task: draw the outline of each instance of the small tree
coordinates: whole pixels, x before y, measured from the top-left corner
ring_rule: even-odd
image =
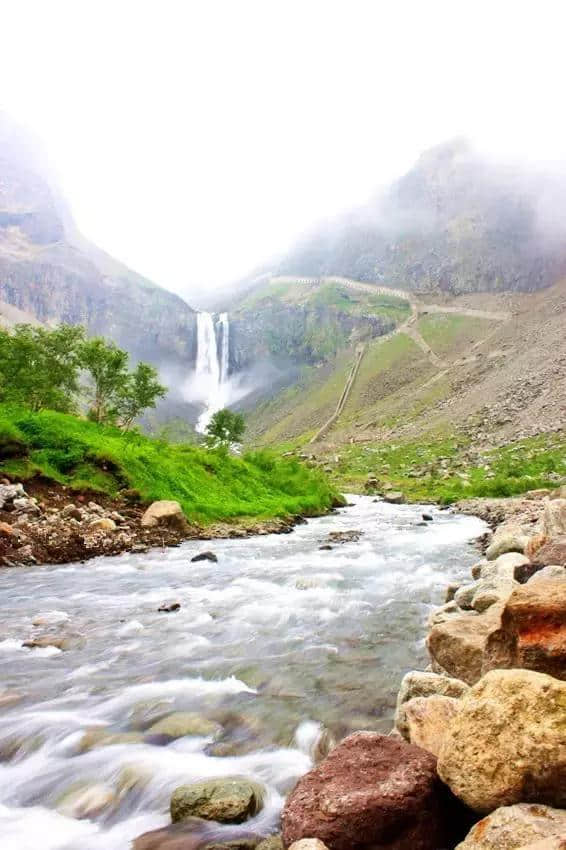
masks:
[[[81,347],[80,354],[81,365],[87,371],[90,381],[84,388],[89,406],[88,417],[96,422],[114,422],[118,414],[117,405],[125,390],[128,382],[128,354],[112,343],[99,337],[86,340]]]
[[[206,428],[207,438],[207,443],[211,446],[220,446],[227,447],[234,443],[240,442],[245,431],[245,422],[244,418],[241,414],[233,412],[226,408],[216,412],[212,417]]]
[[[165,396],[168,389],[159,383],[157,370],[153,366],[140,361],[134,371],[127,376],[127,380],[119,392],[116,405],[116,409],[120,424],[126,431],[130,428],[133,421],[149,408],[155,408],[157,399]]]

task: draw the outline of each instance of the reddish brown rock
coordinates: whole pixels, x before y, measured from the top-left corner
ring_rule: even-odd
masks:
[[[367,850],[378,847],[382,850],[436,850],[440,847],[453,846],[450,819],[454,802],[437,777],[435,757],[422,749],[398,739],[371,732],[356,732],[338,745],[320,765],[302,777],[288,798],[282,816],[283,843],[287,846],[300,839],[315,836],[332,850]]]
[[[559,679],[566,679],[566,581],[548,579],[525,584],[515,589],[503,609],[500,628],[490,634],[486,642],[484,672],[496,668],[524,668],[549,674]]]

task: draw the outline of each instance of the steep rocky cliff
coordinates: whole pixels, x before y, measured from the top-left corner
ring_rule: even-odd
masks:
[[[366,206],[321,224],[302,239],[268,271],[274,275],[318,276],[339,275],[416,291],[435,291],[453,294],[472,292],[530,292],[552,285],[566,273],[566,224],[559,212],[566,204],[566,180],[560,172],[498,163],[479,155],[465,141],[457,140],[426,151],[405,176],[377,195]]]
[[[128,350],[134,359],[143,359],[155,364],[167,373],[170,384],[178,383],[194,364],[196,352],[196,313],[180,298],[162,289],[110,257],[79,234],[66,205],[50,178],[41,154],[27,135],[0,114],[0,301],[17,308],[45,323],[83,323],[91,334],[103,334]]]

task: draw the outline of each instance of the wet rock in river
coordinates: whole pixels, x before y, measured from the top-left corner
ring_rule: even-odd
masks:
[[[34,616],[31,623],[35,626],[49,626],[58,625],[66,622],[70,619],[68,613],[64,611],[52,610],[54,611],[41,612]]]
[[[114,745],[142,743],[144,739],[140,732],[114,732],[104,727],[95,727],[97,728],[88,729],[83,735],[78,745],[78,752],[83,753],[101,747]]]
[[[197,817],[191,817],[182,822],[173,824],[163,828],[144,833],[135,839],[132,846],[132,850],[202,850],[203,846],[218,838],[218,826]]]
[[[73,789],[64,794],[57,804],[57,809],[61,814],[78,819],[95,818],[115,803],[116,797],[114,789],[102,784],[92,784]]]
[[[177,787],[172,795],[170,806],[172,821],[175,823],[194,816],[223,823],[241,823],[259,812],[263,806],[264,790],[261,786],[247,779],[238,777],[224,777]]]
[[[218,562],[218,558],[214,552],[210,551],[205,551],[196,555],[191,558],[191,562],[196,562],[207,561],[214,562],[214,563]]]
[[[357,542],[363,534],[363,531],[359,530],[349,530],[345,531],[340,531],[330,532],[327,539],[332,543],[340,543]]]
[[[181,607],[181,603],[177,601],[168,601],[162,603],[157,610],[160,612],[164,612],[169,613],[178,611]]]
[[[282,815],[283,839],[286,846],[302,838],[318,837],[331,850],[362,850],[369,847],[379,847],[383,850],[399,850],[410,847],[414,850],[433,850],[451,845],[451,802],[436,774],[436,760],[430,753],[395,738],[371,732],[357,732],[347,738],[332,751],[322,764],[302,777],[288,798]]]
[[[217,736],[222,730],[221,725],[195,712],[176,712],[167,716],[156,722],[147,730],[147,734],[163,734],[168,736],[172,739],[188,736]]]

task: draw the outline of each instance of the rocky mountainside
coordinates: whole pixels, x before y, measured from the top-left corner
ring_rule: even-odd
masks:
[[[167,376],[169,385],[177,383],[194,364],[196,353],[196,313],[180,298],[157,286],[114,259],[84,238],[77,230],[69,210],[50,176],[41,153],[29,136],[0,114],[0,319],[7,323],[20,321],[27,316],[44,323],[83,323],[91,334],[103,334],[130,352],[134,359],[144,359],[157,365]]]
[[[566,202],[566,178],[555,171],[536,170],[492,161],[478,154],[464,140],[456,140],[425,152],[406,175],[378,194],[365,206],[323,223],[307,234],[268,270],[273,275],[316,276],[338,275],[418,291],[436,291],[453,294],[472,292],[529,292],[551,285],[566,273],[566,224],[559,212]],[[264,269],[255,271],[247,285]]]

